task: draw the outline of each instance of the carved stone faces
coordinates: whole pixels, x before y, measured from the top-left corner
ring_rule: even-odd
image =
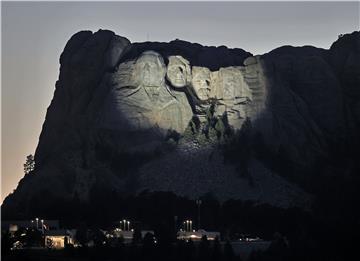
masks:
[[[140,57],[136,60],[134,74],[135,78],[137,78],[137,84],[147,87],[156,87],[163,86],[165,73],[166,73],[166,68],[165,64],[161,55],[153,51],[147,51],[142,53]]]
[[[167,78],[170,82],[172,86],[180,88],[180,87],[184,87],[190,83],[191,79],[191,70],[189,62],[187,60],[180,56],[168,56],[169,62],[167,70]]]
[[[210,87],[211,80],[210,71],[208,68],[204,67],[193,66],[192,69],[192,79],[191,84],[196,95],[199,100],[204,101],[208,100],[210,97],[211,85]]]
[[[117,71],[112,75],[111,82],[112,90],[109,113],[110,122],[119,122],[116,115],[123,114],[132,129],[146,129],[156,126],[163,130],[171,129],[183,133],[194,113],[202,119],[211,105],[215,105],[214,116],[219,117],[226,113],[229,122],[235,129],[239,129],[246,117],[253,116],[259,109],[253,105],[253,100],[262,100],[263,95],[260,91],[264,88],[258,81],[258,73],[253,73],[258,67],[250,58],[246,61],[250,65],[223,67],[216,71],[210,71],[207,67],[191,66],[189,62],[181,56],[168,56],[169,62],[167,68],[161,55],[154,51],[144,51],[136,60],[126,61],[119,65]],[[121,121],[117,126],[121,128],[125,126]],[[164,81],[167,76],[168,82]],[[246,68],[252,66],[256,68]]]
[[[192,112],[191,107],[185,93],[180,91],[172,90],[166,85],[165,81],[166,67],[162,57],[159,53],[152,51],[146,51],[139,56],[135,61],[127,61],[119,65],[117,71],[113,73],[110,80],[111,88],[106,107],[107,112],[104,121],[106,126],[111,128],[124,129],[128,131],[141,130],[145,130],[151,128],[155,128],[166,133],[169,129],[174,130],[180,133],[184,131],[192,117]]]

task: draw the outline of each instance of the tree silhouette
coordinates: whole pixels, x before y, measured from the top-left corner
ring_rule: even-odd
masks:
[[[24,168],[24,173],[27,174],[34,170],[35,168],[35,163],[34,156],[31,154],[26,157],[26,162],[23,164]]]
[[[206,235],[204,235],[201,239],[201,241],[199,245],[199,251],[198,260],[201,261],[209,260],[211,255],[210,254],[210,245]]]
[[[155,260],[155,244],[154,235],[151,233],[146,233],[143,240],[142,254],[143,260]]]
[[[10,249],[12,245],[12,242],[10,233],[7,231],[2,231],[1,238],[1,257],[3,258],[9,254],[10,253]]]
[[[78,228],[76,232],[75,237],[76,241],[83,247],[85,247],[88,241],[87,228],[85,224],[81,224]]]
[[[234,252],[232,246],[228,240],[227,240],[225,245],[224,248],[224,259],[222,259],[226,261],[230,261],[234,260],[235,257]]]
[[[34,229],[31,229],[27,230],[25,237],[25,241],[27,246],[34,247],[34,246],[36,247],[43,246],[43,242],[44,243],[42,234],[39,230],[32,228]]]
[[[221,249],[219,238],[217,235],[216,237],[213,244],[212,256],[212,260],[215,261],[220,261],[221,259],[221,254],[222,256]]]
[[[107,242],[106,238],[104,234],[99,228],[95,228],[90,231],[90,240],[93,240],[95,248],[96,247],[101,247]]]
[[[188,261],[195,260],[195,255],[196,251],[194,243],[191,239],[187,242],[186,241],[185,250],[185,254],[186,256],[184,260],[190,260]]]
[[[132,243],[135,245],[139,244],[140,243],[141,243],[142,238],[141,231],[137,228],[135,228],[133,235]]]

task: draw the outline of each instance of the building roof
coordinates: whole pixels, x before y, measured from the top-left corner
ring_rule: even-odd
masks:
[[[67,230],[63,229],[58,229],[60,230],[54,230],[44,231],[45,236],[68,236],[72,234]]]

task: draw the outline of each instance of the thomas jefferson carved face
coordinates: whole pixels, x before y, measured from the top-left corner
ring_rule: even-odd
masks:
[[[138,84],[147,87],[159,87],[163,85],[166,72],[166,67],[162,57],[160,54],[153,51],[145,51],[137,60],[135,66],[134,74],[137,79]]]
[[[209,99],[210,91],[211,91],[210,84],[210,71],[209,69],[205,67],[201,67],[193,66],[192,69],[192,86],[197,96],[200,100],[205,101]]]
[[[169,62],[167,70],[167,78],[174,87],[184,87],[190,82],[191,76],[191,71],[189,62],[187,60],[180,56],[169,56]]]

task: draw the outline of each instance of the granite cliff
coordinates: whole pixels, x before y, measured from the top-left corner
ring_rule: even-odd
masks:
[[[94,188],[123,195],[140,193],[145,190],[156,191],[171,191],[186,197],[197,198],[209,193],[220,200],[241,199],[283,207],[298,206],[307,208],[321,181],[341,172],[354,173],[359,167],[354,156],[359,145],[360,111],[360,32],[343,35],[327,50],[309,46],[300,47],[284,46],[263,55],[254,55],[241,49],[230,49],[224,46],[208,47],[179,40],[166,43],[150,42],[134,43],[106,29],[96,32],[82,31],[72,36],[60,57],[60,72],[53,99],[47,111],[35,156],[36,169],[22,179],[14,193],[7,197],[2,207],[5,212],[26,216],[32,211],[29,205],[43,204],[36,199],[43,195],[50,195],[55,199],[89,201]],[[350,163],[343,167],[344,162]]]

